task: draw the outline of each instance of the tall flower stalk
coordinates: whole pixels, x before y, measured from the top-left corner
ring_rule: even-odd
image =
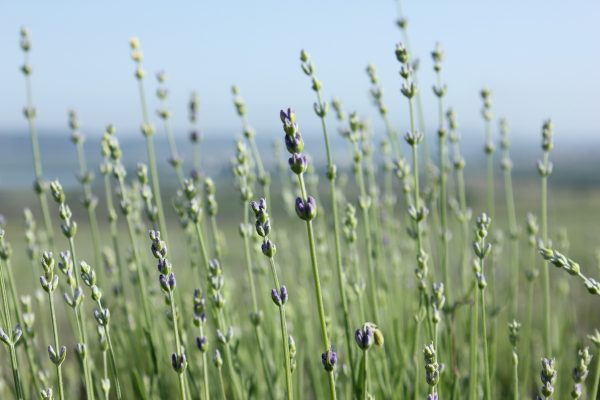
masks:
[[[219,259],[209,259],[208,251],[201,224],[203,216],[203,211],[196,197],[196,189],[192,181],[186,180],[184,187],[184,193],[188,202],[187,208],[188,216],[194,225],[201,256],[205,269],[206,276],[205,277],[208,282],[208,293],[210,296],[213,307],[213,316],[216,322],[217,331],[223,332],[225,324],[225,318],[223,310],[226,303],[225,297],[222,291],[224,283],[223,271]],[[221,367],[226,363],[228,370],[229,378],[232,383],[232,389],[233,397],[237,399],[242,398],[242,390],[236,374],[233,367],[233,359],[229,341],[221,344],[225,355],[225,360],[217,349],[215,353],[214,362],[218,369],[219,373],[219,378],[222,379],[221,374]],[[251,317],[253,321],[261,318],[261,314],[253,315]]]
[[[168,90],[165,85],[166,79],[166,73],[162,71],[155,74],[159,85],[156,94],[161,103],[161,107],[156,111],[159,118],[163,120],[164,128],[168,142],[170,154],[169,163],[175,171],[179,180],[180,186],[184,183],[184,177],[182,165],[183,160],[179,155],[170,121],[171,115],[168,104]]]
[[[34,331],[32,326],[34,318],[29,301],[25,301],[30,297],[26,296],[22,297],[19,304],[17,288],[11,262],[12,248],[9,242],[5,240],[5,232],[0,227],[0,263],[4,264],[5,279],[7,279],[13,307],[16,315],[17,325],[23,332],[21,339],[24,348],[31,377],[36,391],[41,391],[42,389],[39,377],[39,370],[34,357],[35,344]],[[19,306],[20,302],[23,306],[23,311]]]
[[[464,169],[466,164],[465,160],[460,151],[460,135],[458,131],[458,127],[455,113],[453,109],[448,109],[446,116],[448,122],[449,132],[449,139],[452,149],[452,161],[455,172],[458,203],[455,212],[460,223],[462,236],[461,240],[464,245],[461,252],[460,263],[462,268],[463,280],[463,284],[465,284],[467,275],[469,255],[469,222],[472,214],[471,210],[467,205],[467,201],[465,184]]]
[[[99,327],[104,333],[108,349],[113,377],[115,384],[116,395],[119,400],[123,398],[119,377],[119,373],[116,361],[116,357],[111,334],[110,331],[110,326],[111,314],[108,308],[102,303],[102,291],[96,284],[96,275],[94,270],[90,265],[83,261],[80,264],[80,269],[81,277],[84,283],[91,291],[91,297],[93,301],[95,301],[98,308],[94,312],[94,316]]]
[[[141,63],[143,59],[143,54],[140,48],[140,44],[138,38],[131,38],[129,42],[131,51],[131,57],[135,64],[136,68],[135,73],[135,77],[138,83],[138,88],[141,106],[143,122],[142,121],[141,131],[146,140],[146,146],[148,162],[151,177],[152,189],[158,211],[159,226],[164,239],[168,242],[168,238],[160,188],[153,140],[154,128],[151,122],[146,103],[146,99],[143,80],[145,73]]]
[[[199,336],[196,337],[196,344],[202,355],[202,365],[204,397],[206,399],[210,399],[210,393],[207,356],[208,344],[208,340],[205,334],[206,314],[205,308],[206,302],[205,297],[201,294],[201,290],[197,288],[194,291],[193,302],[194,308],[193,306],[194,325],[199,328]]]
[[[384,340],[382,332],[374,323],[367,322],[362,325],[362,327],[355,330],[355,341],[362,353],[361,369],[359,382],[360,392],[360,400],[367,400],[371,398],[369,391],[369,373],[368,352],[373,345],[379,346],[383,346]]]
[[[301,196],[296,199],[295,208],[297,216],[306,223],[315,293],[323,343],[325,349],[321,358],[324,369],[328,373],[330,394],[330,399],[336,399],[336,394],[334,368],[337,363],[337,355],[331,346],[327,329],[324,304],[321,287],[312,220],[317,216],[316,200],[307,194],[306,186],[304,180],[304,174],[308,167],[308,157],[302,153],[304,142],[296,121],[296,114],[289,109],[285,111],[281,110],[280,116],[285,134],[286,147],[291,156],[289,160],[290,169],[297,175]],[[336,192],[334,187],[332,193]],[[332,168],[330,172],[336,170]],[[331,177],[330,182],[334,182]]]
[[[40,276],[40,282],[43,289],[48,295],[55,346],[49,345],[48,350],[50,360],[55,365],[57,374],[59,399],[62,400],[65,398],[63,383],[62,364],[66,357],[66,347],[60,345],[58,333],[58,327],[53,294],[58,286],[58,276],[54,271],[55,262],[51,252],[43,252],[41,263],[43,270],[43,275]]]
[[[100,235],[98,227],[98,223],[96,213],[96,208],[98,203],[98,199],[94,195],[92,191],[92,185],[94,174],[88,170],[83,144],[85,140],[84,136],[80,131],[80,123],[77,114],[72,109],[69,113],[69,126],[71,130],[71,141],[75,144],[78,157],[79,167],[79,173],[77,177],[83,188],[84,192],[82,202],[88,214],[94,254],[94,260],[96,265],[101,265]]]
[[[233,100],[236,111],[242,122],[242,127],[243,135],[248,142],[251,151],[252,157],[256,164],[258,175],[258,180],[262,188],[263,194],[267,202],[270,204],[271,199],[270,194],[270,177],[267,170],[265,168],[255,139],[256,133],[249,123],[246,113],[246,107],[245,103],[241,97],[239,89],[237,86],[232,86],[231,91],[233,96]]]
[[[447,132],[445,128],[444,117],[444,105],[443,100],[448,88],[442,82],[441,72],[444,54],[439,42],[431,53],[434,64],[434,70],[436,74],[436,85],[433,86],[433,91],[438,100],[438,114],[439,122],[437,134],[438,134],[438,156],[440,179],[439,209],[440,217],[440,227],[441,231],[440,236],[442,244],[440,264],[442,265],[443,281],[448,293],[452,292],[449,281],[449,239],[450,235],[447,218],[447,153],[446,144]],[[448,298],[449,303],[451,298]]]
[[[292,370],[289,343],[289,338],[285,307],[288,300],[288,293],[285,285],[281,285],[278,276],[275,262],[276,246],[269,238],[269,234],[271,229],[271,224],[267,208],[266,200],[263,198],[257,202],[253,201],[249,205],[255,214],[256,220],[255,228],[258,235],[263,238],[261,249],[263,253],[269,260],[273,281],[275,286],[271,291],[271,296],[274,303],[279,308],[282,346],[284,361],[283,365],[285,373],[287,398],[291,400],[294,396],[292,377]]]
[[[548,120],[543,123],[542,130],[542,141],[543,159],[538,161],[537,168],[539,174],[541,178],[541,196],[540,200],[541,212],[541,247],[549,247],[548,238],[547,192],[548,178],[552,172],[552,164],[549,160],[549,154],[553,147],[553,126],[552,121]],[[550,288],[549,265],[546,265],[542,270],[543,283],[544,287],[544,322],[545,326],[544,335],[544,344],[545,354],[549,356],[552,354],[551,321],[551,305]]]
[[[51,183],[50,187],[53,198],[59,206],[59,216],[62,222],[61,227],[64,236],[68,239],[71,260],[73,265],[77,265],[77,259],[74,239],[77,232],[77,224],[72,218],[72,213],[66,202],[66,196],[62,187],[59,181],[56,180]],[[87,399],[94,399],[93,381],[91,372],[90,359],[87,354],[87,329],[86,320],[80,307],[81,303],[72,306],[76,317],[78,332],[78,336],[77,353],[81,361],[83,368],[84,379]],[[75,272],[74,286],[80,290],[78,276]]]
[[[32,87],[31,80],[32,68],[29,62],[29,57],[31,46],[30,34],[27,28],[22,27],[20,33],[20,46],[24,54],[24,61],[21,70],[25,78],[26,90],[26,105],[23,111],[24,115],[28,122],[30,135],[35,177],[34,190],[38,196],[43,216],[46,236],[50,246],[53,245],[54,231],[50,215],[46,193],[48,188],[43,176],[43,172],[37,130],[35,122],[36,114],[36,110],[33,104]]]
[[[264,377],[267,382],[271,382],[271,375],[266,354],[264,347],[264,339],[260,324],[263,318],[263,312],[259,306],[256,293],[256,288],[252,263],[251,246],[250,242],[251,228],[249,218],[249,209],[246,205],[251,199],[253,195],[250,183],[250,156],[244,143],[239,140],[236,145],[236,157],[234,163],[234,174],[238,177],[238,181],[243,207],[243,221],[240,227],[240,234],[243,240],[245,261],[252,302],[252,310],[250,317],[253,326],[258,348],[261,356]],[[272,385],[267,385],[271,397],[273,398]]]
[[[103,176],[105,199],[113,251],[115,256],[119,275],[119,290],[121,294],[125,295],[125,285],[126,281],[125,272],[125,268],[122,257],[118,231],[118,215],[114,206],[113,199],[113,190],[111,182],[111,177],[114,165],[110,155],[116,151],[120,157],[120,149],[111,144],[114,140],[112,138],[116,130],[112,124],[106,127],[101,139],[101,150],[102,162],[100,166],[100,171]],[[127,315],[125,301],[122,301],[124,315]]]
[[[9,347],[10,362],[14,384],[15,394],[18,400],[24,400],[24,394],[17,356],[16,347],[17,344],[22,335],[21,327],[17,324],[13,329],[11,314],[12,312],[9,305],[7,291],[4,274],[5,274],[4,267],[5,262],[4,257],[0,262],[0,286],[2,301],[3,322],[8,329],[12,330],[12,334],[10,336],[0,327],[0,340]],[[0,228],[0,240],[4,238],[5,232],[4,230]]]
[[[486,240],[491,222],[491,218],[484,214],[477,218],[475,234],[476,234],[476,239],[473,245],[476,257],[478,261],[475,268],[475,273],[480,294],[479,296],[482,320],[481,319],[482,331],[483,352],[484,376],[484,398],[488,400],[494,397],[491,390],[491,372],[488,345],[486,316],[487,314],[486,308],[485,291],[487,284],[485,276],[484,260],[488,257],[491,252],[492,245],[486,242]]]
[[[501,166],[503,173],[505,189],[506,202],[506,206],[508,217],[508,230],[511,247],[510,256],[511,263],[512,289],[512,293],[513,315],[516,316],[519,308],[519,277],[521,273],[518,263],[519,261],[519,234],[516,216],[515,206],[512,183],[512,163],[509,152],[510,146],[510,141],[508,137],[508,124],[505,119],[501,119],[499,123],[500,131],[500,143],[502,151],[502,157]]]
[[[513,376],[513,400],[519,400],[519,359],[518,355],[517,346],[521,324],[515,320],[514,320],[508,324],[509,336],[509,341],[512,347],[512,354]]]
[[[151,248],[153,256],[158,260],[159,280],[161,289],[165,295],[166,301],[170,308],[173,330],[175,341],[175,352],[172,353],[171,358],[172,367],[178,376],[180,395],[181,400],[187,400],[186,378],[185,371],[187,367],[187,360],[181,338],[178,325],[178,314],[175,299],[174,292],[176,285],[176,281],[174,273],[172,270],[172,265],[166,257],[167,253],[166,243],[160,239],[160,232],[151,230],[149,234],[152,244]]]
[[[331,207],[333,222],[333,233],[335,249],[335,253],[336,271],[338,284],[345,324],[345,334],[347,349],[351,349],[352,333],[349,321],[348,306],[342,262],[342,256],[340,238],[340,229],[338,211],[338,199],[336,185],[337,168],[333,161],[330,145],[326,119],[328,111],[328,107],[327,103],[323,101],[321,93],[321,83],[316,76],[316,71],[308,52],[301,50],[300,58],[302,71],[311,79],[311,88],[315,92],[317,101],[313,104],[315,114],[320,118],[324,141],[327,161],[327,170],[326,174],[329,184]],[[294,131],[291,127],[288,130],[293,133],[286,133],[286,138],[293,139]],[[301,189],[303,186],[302,174],[298,174]],[[300,153],[302,148],[298,149],[298,152],[292,152],[288,146],[289,153]],[[333,386],[333,376],[330,372],[330,381]],[[312,231],[312,224],[307,220],[307,228],[309,224]],[[307,197],[303,194],[303,199],[307,202]],[[296,123],[291,120],[292,127]],[[351,357],[351,351],[347,355]],[[289,144],[286,139],[286,146]]]

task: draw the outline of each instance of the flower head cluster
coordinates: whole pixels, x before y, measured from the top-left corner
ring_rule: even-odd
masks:
[[[369,350],[374,343],[377,346],[383,346],[384,342],[383,334],[379,328],[374,323],[370,322],[365,322],[361,328],[356,329],[355,334],[355,340],[357,344],[361,350],[365,351]]]
[[[59,181],[55,179],[50,186],[52,195],[54,199],[59,205],[59,216],[62,222],[61,225],[61,229],[63,233],[67,239],[72,239],[75,235],[77,231],[77,223],[72,220],[72,213],[69,207],[66,203],[66,197],[63,189]]]
[[[203,328],[206,323],[206,302],[204,297],[202,294],[200,289],[196,288],[193,295],[193,321],[195,326]],[[196,337],[196,344],[199,350],[203,353],[207,352],[208,346],[208,341],[205,335],[201,334],[201,336]],[[200,330],[203,334],[203,329]]]
[[[440,363],[438,365],[436,352],[433,343],[426,345],[423,352],[425,364],[426,378],[427,383],[431,386],[436,386],[439,381],[441,369]]]
[[[518,321],[514,320],[513,321],[508,323],[509,337],[509,341],[513,347],[514,348],[516,348],[519,337],[519,333],[521,326],[521,325]]]
[[[329,348],[328,350],[323,353],[322,352],[321,359],[324,369],[328,372],[332,372],[335,367],[337,363],[337,355],[335,351],[334,352],[332,348]]]
[[[151,230],[148,235],[152,241],[151,249],[154,257],[158,260],[157,266],[159,273],[159,281],[161,288],[165,294],[172,293],[175,288],[176,284],[175,276],[172,270],[172,265],[166,257],[167,251],[166,243],[161,239],[159,231]]]
[[[557,372],[555,368],[555,359],[543,358],[541,362],[542,363],[542,367],[540,376],[542,383],[540,391],[544,399],[550,398],[554,392],[554,385],[556,380]]]
[[[574,399],[579,399],[582,394],[582,385],[588,375],[589,371],[589,365],[592,359],[592,356],[589,352],[588,346],[584,348],[579,350],[577,357],[577,363],[576,367],[572,370],[572,375],[574,383],[573,389],[570,396]]]
[[[280,110],[280,118],[283,125],[283,129],[285,133],[285,141],[286,147],[291,156],[288,161],[290,168],[295,174],[302,176],[307,170],[309,161],[307,156],[301,153],[304,147],[304,142],[296,121],[296,115],[289,107],[286,111]],[[298,197],[295,202],[295,207],[296,213],[300,219],[307,221],[314,219],[317,213],[317,205],[316,200],[309,194],[306,198]]]
[[[491,218],[486,214],[484,213],[477,218],[475,233],[476,238],[473,244],[474,251],[477,258],[474,262],[474,269],[478,286],[482,291],[487,285],[484,273],[482,269],[483,261],[489,254],[492,248],[492,244],[487,242],[486,239],[489,233],[488,231],[491,224]]]
[[[444,286],[442,282],[437,282],[432,284],[431,305],[433,309],[431,318],[433,323],[437,324],[440,320],[440,312],[443,308],[446,300],[444,293]]]

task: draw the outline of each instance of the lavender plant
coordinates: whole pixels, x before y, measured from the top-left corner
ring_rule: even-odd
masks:
[[[316,200],[307,194],[304,175],[308,166],[308,157],[301,153],[304,147],[303,139],[298,127],[295,113],[288,108],[287,111],[281,110],[280,116],[285,134],[286,147],[291,156],[289,160],[290,169],[297,175],[300,188],[301,196],[296,199],[295,208],[297,216],[306,223],[315,293],[324,349],[321,359],[324,369],[328,374],[330,399],[336,399],[335,377],[333,372],[337,361],[337,354],[333,349],[330,343],[325,320],[325,312],[321,288],[312,221],[317,215]],[[330,171],[330,182],[333,182],[334,167]],[[336,190],[333,186],[332,194]]]

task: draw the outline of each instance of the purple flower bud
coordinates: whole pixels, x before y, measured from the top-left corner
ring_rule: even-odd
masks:
[[[308,196],[307,202],[299,197],[296,200],[295,209],[297,214],[299,218],[303,220],[308,221],[312,220],[317,214],[317,207],[315,199],[311,196]]]
[[[283,304],[285,304],[286,303],[288,299],[288,294],[287,289],[284,284],[280,289],[280,295],[282,303]]]
[[[276,288],[272,288],[271,291],[271,297],[273,301],[277,306],[281,306],[282,304],[282,300]]]
[[[171,265],[167,259],[163,258],[161,260],[160,258],[157,264],[158,271],[163,274],[169,274],[171,269]]]
[[[291,170],[298,175],[303,174],[307,170],[308,166],[308,160],[306,156],[298,153],[294,153],[288,160],[289,165]]]
[[[363,350],[368,350],[372,346],[374,339],[374,335],[372,329],[366,325],[360,328],[355,331],[355,340],[359,347]]]
[[[176,281],[175,276],[173,272],[172,271],[169,275],[168,280],[168,284],[171,290],[173,290],[174,289],[176,285]]]
[[[302,136],[300,132],[296,132],[292,135],[286,134],[284,139],[286,147],[289,153],[293,154],[302,152],[304,148],[304,142]]]
[[[169,289],[169,284],[167,283],[167,279],[164,274],[160,274],[159,277],[159,282],[161,287],[163,291],[167,292],[171,289]]]
[[[208,346],[208,342],[206,337],[204,336],[200,337],[196,337],[196,344],[199,350],[204,353],[205,352],[207,351]]]
[[[190,140],[192,143],[196,143],[200,141],[201,139],[201,135],[199,131],[195,130],[194,130],[190,132]]]
[[[282,110],[280,110],[280,118],[282,122],[285,124],[287,120],[288,121],[292,122],[294,118],[294,114],[291,108],[287,108],[287,110],[286,111]]]
[[[322,363],[326,371],[330,372],[333,371],[334,367],[337,362],[337,354],[331,348],[326,351],[327,352],[322,353]]]
[[[261,248],[262,251],[264,255],[270,258],[274,257],[274,256],[276,252],[276,247],[274,243],[267,239],[262,243]]]

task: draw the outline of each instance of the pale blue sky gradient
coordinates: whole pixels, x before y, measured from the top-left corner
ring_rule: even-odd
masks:
[[[369,86],[364,70],[368,61],[377,65],[394,123],[406,130],[406,103],[399,93],[400,81],[393,49],[402,36],[395,25],[396,9],[394,0],[220,1],[118,1],[84,2],[56,0],[52,1],[4,1],[0,7],[0,134],[21,131],[27,127],[21,113],[24,102],[24,84],[19,69],[23,59],[17,42],[21,24],[31,29],[34,96],[42,132],[60,131],[66,127],[66,109],[77,108],[87,135],[97,135],[108,122],[114,122],[121,131],[137,134],[141,116],[127,40],[133,35],[140,37],[149,79],[146,80],[152,109],[156,109],[154,72],[164,68],[168,74],[174,125],[179,135],[187,131],[186,106],[190,91],[197,90],[201,100],[201,125],[206,135],[239,134],[239,123],[232,108],[229,87],[234,83],[240,86],[248,107],[250,121],[260,133],[279,134],[278,110],[289,105],[295,108],[306,136],[317,132],[317,121],[311,109],[313,100],[308,81],[299,68],[299,49],[306,48],[312,55],[327,99],[336,94],[349,109],[356,109],[372,119],[376,128],[381,126],[366,94]],[[514,131],[524,135],[538,135],[542,119],[553,117],[558,134],[588,135],[600,132],[600,108],[597,100],[600,93],[600,1],[516,0],[490,1],[403,1],[414,53],[422,59],[421,87],[431,128],[436,124],[435,100],[431,92],[432,73],[429,54],[436,41],[441,41],[445,50],[444,78],[449,88],[447,102],[457,110],[460,125],[466,130],[477,130],[481,127],[479,89],[487,84],[494,92],[494,114],[507,116]]]

